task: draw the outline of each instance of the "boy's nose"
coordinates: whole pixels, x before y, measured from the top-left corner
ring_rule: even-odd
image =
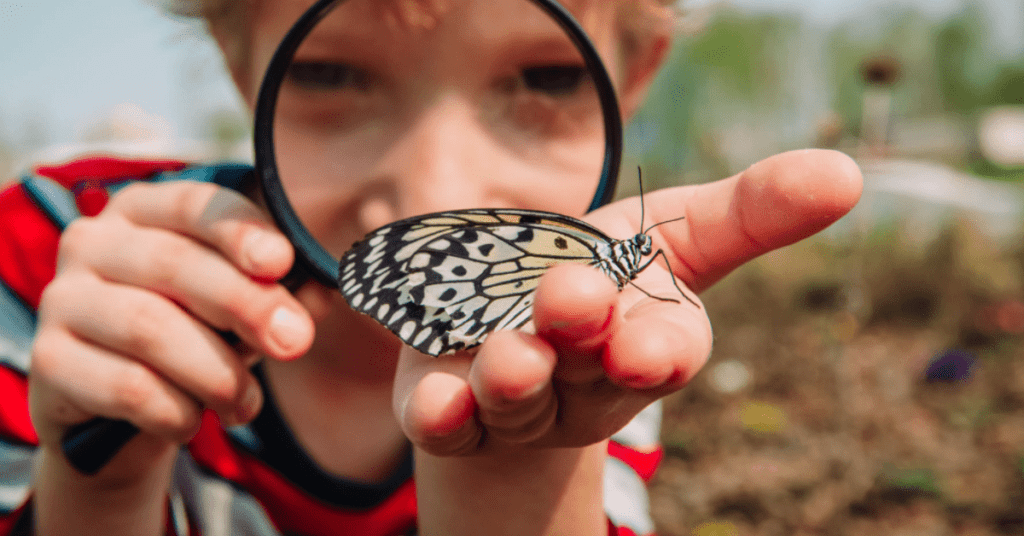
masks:
[[[411,123],[408,130],[390,148],[378,169],[378,179],[391,184],[392,195],[377,199],[377,203],[387,205],[374,207],[372,211],[375,219],[385,219],[385,214],[393,220],[433,212],[493,205],[500,202],[500,185],[492,178],[500,175],[499,164],[503,150],[479,120],[474,106],[461,96],[445,96],[438,99]],[[386,223],[378,222],[366,222],[371,225]]]

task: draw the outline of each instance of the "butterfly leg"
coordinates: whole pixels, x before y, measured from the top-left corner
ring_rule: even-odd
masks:
[[[700,308],[700,306],[683,291],[679,286],[675,278],[670,264],[665,253],[662,249],[658,249],[645,263],[638,268],[637,273],[641,272],[649,266],[660,255],[664,260],[667,268],[672,279],[673,284],[680,293],[685,299],[696,307]],[[676,300],[664,298],[654,296],[642,289],[639,289],[649,296],[664,301],[674,301],[677,303],[681,303]],[[634,284],[631,282],[636,288],[641,288]]]
[[[660,301],[664,301],[676,303],[681,303],[680,301],[672,298],[666,298],[654,295],[650,293],[641,287],[637,285],[633,282],[629,280],[629,284],[636,288],[642,292],[649,297]]]

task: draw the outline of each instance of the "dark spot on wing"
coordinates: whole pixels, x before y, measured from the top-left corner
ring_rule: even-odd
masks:
[[[566,239],[560,236],[555,238],[554,244],[558,249],[562,250],[567,249],[568,245]]]
[[[456,276],[464,276],[468,273],[465,267],[460,265],[461,266],[456,266],[452,268],[452,274]]]
[[[449,301],[454,298],[457,294],[456,290],[452,288],[448,288],[443,292],[439,298],[442,301]]]
[[[465,258],[468,257],[468,251],[462,243],[450,239],[448,249],[447,247],[445,251],[449,254],[456,256]]]
[[[425,280],[425,284],[431,284],[440,283],[444,281],[443,275],[435,271],[424,271]]]
[[[489,253],[494,249],[494,245],[492,244],[485,244],[480,246],[479,250],[481,254],[485,257],[489,256]]]
[[[404,306],[405,310],[407,311],[406,316],[411,319],[421,322],[425,318],[426,308],[418,303],[409,303]]]
[[[516,242],[529,242],[533,240],[534,236],[533,229],[529,228],[525,228],[519,231],[517,237],[513,240]]]
[[[418,285],[409,290],[409,294],[412,299],[413,303],[418,304],[423,303],[424,299],[424,293],[425,285]]]

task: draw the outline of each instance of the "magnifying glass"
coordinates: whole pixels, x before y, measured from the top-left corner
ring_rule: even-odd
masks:
[[[621,159],[622,127],[614,87],[595,46],[572,14],[552,0],[321,0],[305,11],[285,36],[271,60],[257,99],[255,130],[256,171],[264,201],[280,229],[296,247],[296,265],[285,284],[294,289],[309,277],[330,288],[356,276],[343,274],[339,258],[368,232],[429,207],[460,209],[492,206],[505,209],[528,208],[581,214],[611,201]],[[62,446],[71,465],[91,475],[103,467],[139,430],[129,422],[98,417],[69,429]],[[566,200],[565,191],[580,192]]]

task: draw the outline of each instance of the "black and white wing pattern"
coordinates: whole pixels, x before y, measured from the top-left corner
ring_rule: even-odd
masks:
[[[567,262],[595,265],[615,281],[620,289],[651,261],[641,266],[642,257],[651,254],[651,238],[643,232],[628,240],[615,240],[585,222],[556,213],[508,209],[473,209],[429,214],[395,222],[373,231],[346,252],[340,263],[339,288],[351,307],[376,319],[409,345],[428,355],[450,354],[480,344],[491,331],[521,327],[531,319],[534,292],[542,274],[553,265]]]

